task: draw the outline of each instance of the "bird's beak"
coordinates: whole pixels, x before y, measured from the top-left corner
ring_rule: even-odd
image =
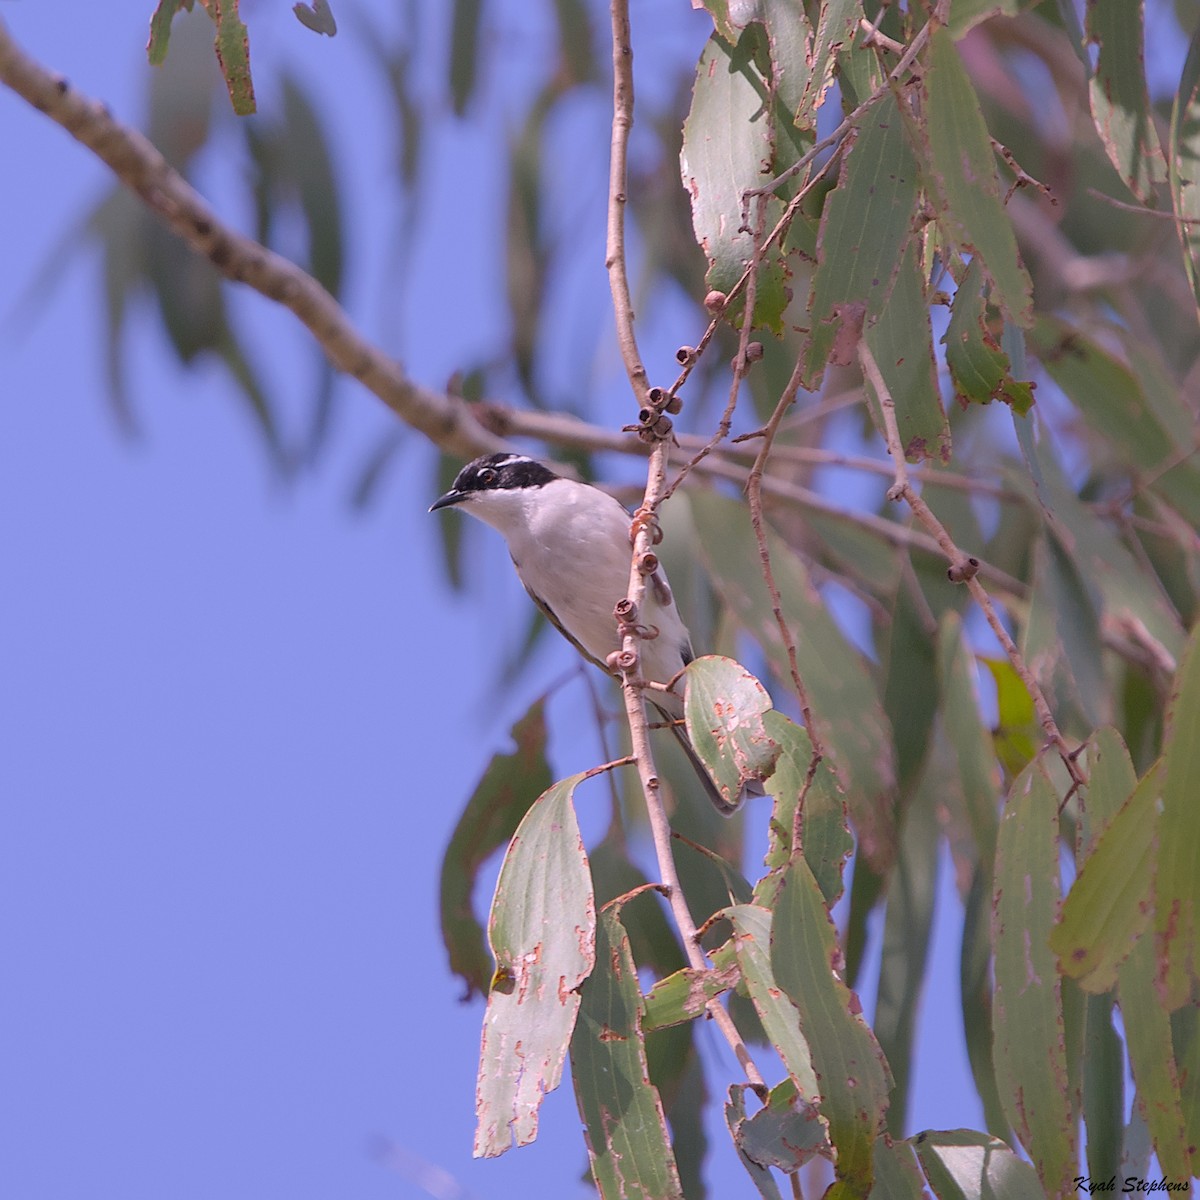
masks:
[[[447,507],[455,505],[462,501],[465,497],[466,493],[455,489],[451,489],[434,502],[428,511],[431,512]]]

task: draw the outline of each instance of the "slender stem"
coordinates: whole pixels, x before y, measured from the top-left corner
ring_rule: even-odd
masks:
[[[760,569],[771,599],[772,609],[786,652],[792,681],[803,713],[815,761],[825,756],[823,743],[815,724],[810,698],[799,671],[795,641],[782,610],[782,600],[773,572],[762,507],[762,486],[767,460],[783,417],[794,402],[801,385],[802,359],[797,358],[788,382],[764,430],[757,456],[747,479],[747,492],[751,518],[759,551]]]
[[[907,464],[900,438],[893,399],[865,337],[861,337],[858,344],[858,355],[864,374],[876,392],[882,410],[887,446],[894,465],[895,482],[888,493],[890,499],[904,499],[920,522],[936,540],[950,564],[951,578],[964,582],[1032,698],[1039,722],[1048,739],[1057,749],[1075,786],[1083,782],[1074,755],[1058,727],[1043,692],[999,617],[990,596],[976,575],[980,564],[962,551],[910,481]]]
[[[611,0],[613,84],[613,112],[611,138],[606,250],[606,260],[620,352],[639,407],[643,406],[648,388],[647,375],[641,360],[634,330],[634,316],[627,275],[624,216],[627,199],[627,147],[634,114],[633,53],[627,0]]]

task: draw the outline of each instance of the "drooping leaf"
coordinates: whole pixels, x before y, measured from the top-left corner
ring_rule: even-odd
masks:
[[[248,32],[239,15],[238,8],[239,0],[212,0],[209,7],[217,26],[215,45],[217,58],[228,89],[233,110],[239,116],[252,115],[256,110],[256,106],[249,60]]]
[[[746,1085],[730,1085],[728,1100],[725,1105],[725,1117],[730,1130],[734,1135],[734,1145],[743,1164],[760,1196],[765,1200],[783,1200],[782,1194],[769,1168],[761,1166],[742,1149],[736,1135],[746,1120],[745,1101]]]
[[[926,778],[907,804],[901,822],[899,856],[888,885],[877,998],[873,1027],[895,1081],[888,1114],[889,1131],[899,1137],[906,1129],[908,1095],[911,1079],[913,1042],[918,1006],[925,981],[938,875],[939,828],[937,806],[941,794],[936,779]]]
[[[1033,760],[1013,784],[999,828],[993,907],[993,944],[995,948],[994,1030],[996,1075],[1008,1119],[1032,1158],[1048,1194],[1066,1193],[1077,1168],[1076,1128],[1068,1088],[1061,989],[1049,940],[1059,897],[1057,846],[1059,797],[1040,758]]]
[[[1033,1168],[1021,1159],[1003,1142],[997,1138],[971,1130],[925,1132],[912,1139],[923,1170],[938,1200],[1045,1200],[1046,1194]]]
[[[545,1094],[558,1086],[580,1005],[580,986],[591,973],[595,960],[595,909],[591,878],[573,806],[573,794],[581,774],[552,785],[531,807],[515,833],[501,869],[489,919],[489,942],[496,963],[483,1024],[476,1101],[477,1123],[474,1150],[476,1157],[500,1155],[514,1144],[524,1146],[536,1138],[540,1106]]]
[[[1148,932],[1139,939],[1119,969],[1118,998],[1121,1010],[1130,1070],[1135,1084],[1136,1107],[1143,1117],[1152,1136],[1156,1155],[1165,1174],[1173,1179],[1186,1178],[1200,1162],[1200,1150],[1188,1137],[1184,1118],[1180,1071],[1173,1051],[1171,1018],[1156,983],[1157,954],[1153,936]]]
[[[891,293],[913,228],[920,175],[894,97],[889,93],[860,118],[852,147],[842,160],[837,187],[827,196],[822,215],[818,245],[818,266],[814,277],[809,316],[810,335],[806,356],[806,386],[814,386],[834,350],[839,329],[844,326],[844,315],[856,310],[870,323],[881,315]],[[889,370],[894,365],[889,354]]]
[[[835,1172],[847,1195],[866,1195],[873,1179],[873,1145],[882,1132],[892,1080],[878,1044],[862,1016],[859,1000],[841,980],[841,950],[821,893],[804,859],[796,859],[786,872],[771,926],[771,966],[775,979],[799,1012],[800,1028],[808,1044],[820,1094],[818,1108],[828,1123],[830,1139],[837,1152]]]
[[[768,733],[781,749],[767,788],[774,800],[769,832],[769,848],[764,861],[770,872],[755,887],[755,903],[771,908],[780,873],[791,859],[797,807],[803,797],[800,819],[800,847],[830,909],[842,895],[844,867],[854,847],[848,828],[846,802],[826,761],[818,763],[810,783],[807,778],[813,758],[811,742],[805,730],[774,709],[764,717]]]
[[[728,294],[755,255],[754,231],[742,217],[744,193],[768,181],[775,165],[775,112],[765,82],[756,69],[751,48],[758,40],[757,26],[744,30],[736,47],[716,33],[709,40],[698,64],[691,106],[685,125],[680,164],[684,188],[689,196],[696,239],[708,259],[707,287]],[[787,301],[785,290],[786,274],[774,250],[763,261],[757,282],[754,322],[777,328]],[[766,202],[769,222],[782,211],[778,199]]]
[[[1156,948],[1156,979],[1163,1002],[1170,1011],[1180,1007],[1190,999],[1200,970],[1200,814],[1196,802],[1196,784],[1200,777],[1200,625],[1193,632],[1178,666],[1169,701],[1163,755],[1163,807],[1159,823],[1159,845],[1154,897]]]
[[[811,698],[814,723],[846,794],[861,847],[877,866],[886,864],[893,853],[891,795],[896,782],[892,739],[875,684],[861,659],[831,619],[801,560],[780,539],[768,538],[785,621],[795,632],[799,672]],[[768,592],[761,578],[761,563],[744,508],[712,493],[698,493],[690,497],[698,526],[706,531],[698,546],[719,592],[744,627],[761,642],[781,679],[790,680],[790,668]]]
[[[795,112],[797,125],[802,128],[815,127],[817,109],[823,104],[826,92],[833,80],[836,58],[843,46],[852,41],[862,14],[861,0],[830,0],[820,5],[811,55],[811,68],[803,97]]]
[[[1071,559],[1053,537],[1039,538],[1034,551],[1033,584],[1029,614],[1025,625],[1022,649],[1032,674],[1049,697],[1060,725],[1067,725],[1066,713],[1077,713],[1085,726],[1093,728],[1113,719],[1111,696],[1103,674],[1102,644],[1096,598]]]
[[[962,619],[955,613],[947,613],[942,620],[938,638],[938,657],[942,716],[952,754],[956,757],[968,822],[972,831],[982,867],[990,880],[996,840],[1001,780],[988,735],[981,718],[975,664],[963,640]]]
[[[957,397],[961,402],[986,404],[998,399],[1010,405],[1018,415],[1025,415],[1034,404],[1034,383],[1014,380],[1008,356],[1001,346],[1001,331],[988,316],[981,260],[977,257],[972,259],[955,293],[949,326],[943,340],[946,347],[946,358]]]
[[[314,32],[329,37],[334,37],[337,32],[337,24],[328,0],[313,0],[309,3],[299,2],[293,5],[293,12],[302,25]]]
[[[700,657],[688,665],[685,676],[685,718],[688,737],[726,801],[735,805],[745,782],[767,779],[773,768],[780,749],[767,732],[763,718],[771,707],[771,701],[761,683],[736,661],[716,655]]]
[[[1194,525],[1200,524],[1200,467],[1196,466],[1193,419],[1180,391],[1174,386],[1155,388],[1153,398],[1143,382],[1145,371],[1135,371],[1105,347],[1055,318],[1043,317],[1038,320],[1031,335],[1044,368],[1069,397],[1091,430],[1115,447],[1135,469],[1149,478],[1150,485]]]
[[[772,914],[770,910],[754,905],[740,905],[729,908],[726,914],[733,924],[738,967],[767,1034],[804,1101],[814,1103],[819,1095],[819,1083],[813,1068],[812,1050],[802,1030],[795,1006],[782,992],[774,974],[771,956],[772,932]]]
[[[1032,318],[1031,281],[1019,258],[1014,230],[1003,205],[991,142],[975,91],[948,30],[936,28],[930,37],[925,78],[927,114],[926,145],[916,151],[928,165],[928,179],[940,226],[960,252],[979,256],[994,299],[1006,318],[1025,328]]]
[[[791,1175],[828,1147],[824,1124],[812,1105],[799,1098],[794,1084],[790,1078],[771,1090],[766,1105],[748,1119],[740,1121],[733,1130],[734,1140],[740,1152],[762,1168],[774,1168]]]
[[[1116,1175],[1119,1169],[1124,1131],[1125,1081],[1123,1046],[1113,1026],[1113,998],[1110,994],[1087,996],[1082,1089],[1088,1174],[1095,1179],[1107,1179]]]
[[[450,47],[449,79],[453,109],[456,115],[462,117],[477,85],[479,49],[483,9],[483,0],[454,0]]]
[[[1089,97],[1093,120],[1111,162],[1133,194],[1145,202],[1153,201],[1155,188],[1166,176],[1164,157],[1155,131],[1154,112],[1149,100],[1144,69],[1144,5],[1127,0],[1088,0],[1086,14],[1087,41],[1099,48],[1095,71],[1089,82]]]
[[[1155,861],[1155,837],[1161,823],[1156,808],[1162,785],[1161,768],[1152,769],[1129,793],[1084,864],[1064,904],[1061,917],[1050,937],[1050,946],[1060,958],[1063,973],[1078,980],[1087,990],[1098,993],[1110,990],[1116,982],[1117,969],[1151,921],[1149,904]],[[1116,767],[1111,752],[1098,759],[1091,788],[1111,789],[1125,783],[1125,776],[1134,774],[1128,759]],[[1109,783],[1111,771],[1119,771],[1120,783]]]
[[[458,821],[443,858],[439,890],[442,938],[450,959],[450,970],[465,980],[466,995],[486,989],[494,967],[484,945],[484,933],[472,907],[472,894],[479,871],[491,854],[511,838],[534,797],[543,793],[553,782],[545,756],[546,742],[544,699],[539,699],[511,729],[514,752],[494,755]]]
[[[640,997],[636,968],[616,904],[602,911],[595,925],[595,968],[583,983],[578,1017],[570,1043],[571,1071],[594,1180],[601,1196],[641,1197],[645,1200],[682,1200],[683,1195],[659,1094],[649,1078],[640,1017]]]
[[[993,1137],[1006,1141],[1010,1137],[1008,1120],[1001,1099],[995,1063],[991,967],[990,913],[992,866],[981,861],[974,873],[965,903],[960,962],[960,989],[967,1054],[976,1088],[982,1102],[987,1129]]]
[[[911,238],[899,264],[889,298],[880,315],[867,321],[863,335],[877,364],[894,405],[897,428],[906,459],[918,463],[927,459],[942,463],[950,461],[951,439],[949,424],[940,399],[928,305],[921,262],[919,239]],[[880,407],[881,401],[868,377],[865,389],[873,418],[881,437],[887,438]]]
[[[165,61],[168,50],[172,21],[176,12],[182,8],[191,11],[194,0],[160,0],[151,19],[150,34],[147,49],[149,63],[153,66],[159,66]]]
[[[1195,183],[1200,177],[1200,27],[1193,35],[1173,104],[1168,144],[1168,178],[1185,267],[1197,301],[1200,306],[1200,187]]]

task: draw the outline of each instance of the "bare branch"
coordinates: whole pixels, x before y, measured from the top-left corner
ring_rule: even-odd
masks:
[[[762,484],[767,460],[783,417],[794,402],[800,387],[803,368],[802,359],[798,357],[788,382],[764,431],[758,453],[747,480],[747,492],[752,522],[758,547],[763,578],[771,598],[772,610],[786,651],[791,677],[805,720],[805,724],[813,749],[813,765],[810,769],[810,780],[816,762],[826,754],[814,721],[809,695],[799,672],[795,642],[782,609],[782,601],[772,567],[762,508]]]
[[[478,424],[464,400],[421,387],[407,378],[399,364],[364,338],[335,299],[317,281],[294,264],[222,222],[204,200],[141,133],[118,122],[103,105],[75,90],[70,84],[23,53],[0,20],[0,81],[94,152],[145,205],[195,251],[208,259],[224,277],[248,286],[291,310],[311,333],[335,368],[356,378],[408,424],[450,454],[466,457],[507,448],[501,440]]]
[[[895,404],[865,337],[860,337],[858,345],[858,355],[864,374],[875,390],[881,406],[888,449],[894,464],[895,482],[888,492],[889,499],[904,499],[917,518],[933,537],[950,563],[949,576],[952,581],[965,583],[1030,695],[1040,724],[1049,742],[1056,747],[1074,784],[1078,786],[1083,782],[1075,757],[1058,727],[1045,696],[1017,647],[1000,620],[991,598],[978,577],[981,564],[958,547],[944,526],[925,502],[910,480],[895,413]]]
[[[617,338],[624,364],[639,407],[643,407],[648,389],[647,374],[637,346],[626,262],[624,217],[627,200],[627,149],[634,111],[633,54],[628,8],[624,0],[613,0],[611,6],[614,103],[611,137],[606,259],[616,325]]]

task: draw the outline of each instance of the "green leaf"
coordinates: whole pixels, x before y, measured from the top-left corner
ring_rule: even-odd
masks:
[[[973,87],[958,54],[950,32],[936,28],[930,37],[925,78],[927,123],[927,144],[915,151],[928,166],[931,199],[935,203],[940,227],[963,254],[978,255],[995,300],[1007,319],[1025,328],[1032,319],[1032,284],[1018,256],[1015,234],[1004,207],[989,134]]]
[[[696,1019],[704,1014],[709,1000],[728,991],[737,985],[740,978],[735,968],[697,970],[690,967],[677,971],[656,983],[644,997],[643,1030],[647,1032],[672,1026]]]
[[[780,872],[791,859],[797,807],[802,794],[804,802],[800,817],[800,842],[802,851],[830,909],[842,895],[844,867],[853,849],[853,840],[847,827],[847,806],[828,763],[821,760],[805,792],[805,786],[812,760],[812,746],[806,731],[775,710],[765,715],[766,731],[781,749],[766,789],[775,800],[768,832],[769,846],[764,861],[770,872],[755,887],[755,902],[771,908]]]
[[[485,948],[483,930],[472,907],[472,894],[479,871],[493,852],[508,842],[529,807],[531,798],[545,791],[553,780],[545,757],[546,739],[544,700],[540,698],[513,727],[510,735],[516,747],[513,753],[494,755],[457,823],[443,858],[440,881],[440,916],[443,941],[450,958],[450,969],[466,982],[467,994],[485,990],[492,973],[492,962]]]
[[[908,576],[887,590],[889,618],[876,621],[877,643],[885,648],[882,653],[885,672],[883,702],[896,739],[900,795],[903,803],[918,781],[934,740],[933,724],[938,710],[939,688],[935,641],[929,636],[927,609],[917,598],[919,585]]]
[[[1155,657],[1179,658],[1185,639],[1182,623],[1157,584],[1118,537],[1080,501],[1042,443],[1036,451],[1043,481],[1038,493],[1053,523],[1054,534],[1082,577],[1100,594],[1102,623],[1128,632],[1135,640],[1153,643]],[[1024,487],[1022,476],[1013,473],[1010,477],[1015,486]]]
[[[809,1042],[802,1031],[796,1007],[782,992],[773,972],[772,959],[772,911],[755,905],[738,905],[727,909],[725,914],[733,924],[738,966],[767,1035],[804,1100],[815,1103],[819,1095],[819,1083],[813,1067],[813,1060]]]
[[[938,781],[929,774],[911,799],[901,820],[899,856],[888,887],[876,1007],[873,1027],[895,1081],[888,1116],[889,1131],[897,1137],[906,1129],[908,1091],[911,1077],[913,1040],[917,1011],[925,981],[937,883],[940,836],[938,805],[942,795]]]
[[[1066,1193],[1077,1164],[1076,1128],[1068,1087],[1061,990],[1049,939],[1059,896],[1057,844],[1059,798],[1040,758],[1034,760],[1014,783],[999,829],[993,909],[993,943],[995,950],[994,1026],[996,1075],[1008,1120],[1031,1156],[1048,1194]]]
[[[975,665],[963,639],[961,617],[951,612],[943,616],[938,637],[938,657],[941,698],[941,714],[952,752],[956,756],[967,816],[982,866],[990,881],[998,824],[997,812],[1002,784],[988,734],[981,718]]]
[[[957,398],[965,403],[987,404],[997,399],[1009,404],[1018,415],[1025,415],[1034,404],[1033,383],[1013,380],[1009,358],[1000,343],[1001,330],[994,328],[995,320],[989,320],[981,260],[975,256],[955,292],[949,325],[942,340],[946,347],[946,357]]]
[[[880,316],[890,296],[908,244],[917,202],[919,171],[908,142],[895,98],[890,92],[859,119],[855,141],[841,163],[838,185],[827,197],[822,214],[818,247],[818,266],[814,277],[809,315],[810,335],[806,355],[806,386],[814,386],[835,349],[835,340],[844,320],[856,311],[870,322]]]
[[[1181,1087],[1181,1101],[1188,1145],[1192,1148],[1191,1175],[1200,1174],[1200,1165],[1197,1161],[1200,1144],[1200,1006],[1194,1003],[1174,1012],[1172,1019],[1174,1056],[1179,1068]]]
[[[989,1135],[968,1130],[924,1132],[912,1140],[922,1167],[939,1200],[1045,1200],[1045,1194],[1033,1168],[1021,1159],[1002,1141]]]
[[[1019,0],[952,0],[950,9],[949,28],[953,38],[957,41],[966,35],[972,28],[995,15],[1015,16],[1019,9]]]
[[[1063,712],[1078,712],[1087,727],[1093,728],[1113,719],[1112,696],[1104,676],[1103,653],[1096,600],[1072,560],[1055,538],[1039,537],[1034,550],[1033,585],[1028,618],[1025,624],[1022,650],[1035,679],[1051,698],[1061,726],[1065,724]]]
[[[639,1197],[649,1200],[682,1200],[682,1191],[659,1094],[649,1079],[640,1018],[640,997],[635,965],[616,904],[603,910],[595,927],[595,968],[582,985],[578,1017],[570,1044],[572,1077],[585,1135],[593,1177],[601,1196]]]
[[[836,1174],[850,1194],[867,1195],[873,1178],[872,1148],[882,1132],[892,1080],[878,1044],[862,1016],[860,1001],[840,979],[841,950],[821,893],[806,863],[799,858],[788,869],[773,918],[771,936],[771,966],[775,979],[799,1012],[800,1029],[808,1044],[820,1092],[818,1106],[829,1127],[829,1137],[836,1150]]]
[[[802,99],[795,112],[797,126],[805,129],[815,127],[817,109],[823,104],[826,92],[833,81],[835,65],[838,53],[847,42],[852,42],[862,14],[861,0],[826,0],[820,7],[811,54],[811,67]]]
[[[484,1020],[476,1098],[477,1125],[474,1148],[475,1157],[493,1156],[536,1139],[539,1109],[544,1095],[558,1086],[580,1004],[580,985],[590,975],[595,961],[595,906],[590,874],[573,806],[573,791],[584,776],[576,775],[555,784],[538,798],[517,828],[501,868],[489,920],[489,941],[496,964]]]
[[[990,672],[997,687],[998,726],[994,734],[994,743],[998,757],[1012,776],[1019,774],[1034,758],[1042,741],[1042,731],[1036,718],[1033,700],[1025,684],[1008,658],[981,658],[982,662]]]
[[[685,677],[684,708],[688,738],[708,770],[719,791],[732,808],[737,805],[744,783],[766,779],[773,770],[780,747],[768,736],[763,717],[771,708],[771,701],[761,683],[736,661],[717,655],[708,655],[695,660],[687,666]]]
[[[1168,179],[1186,271],[1198,304],[1200,304],[1200,187],[1195,183],[1200,177],[1200,27],[1193,35],[1172,109],[1168,146]]]
[[[799,1098],[793,1082],[789,1079],[772,1090],[764,1107],[750,1118],[739,1122],[732,1130],[735,1143],[741,1153],[763,1168],[775,1168],[791,1175],[828,1148],[824,1124],[813,1106]]]
[[[1095,1179],[1107,1179],[1118,1174],[1123,1144],[1125,1101],[1125,1068],[1122,1042],[1112,1024],[1113,997],[1109,994],[1087,996],[1082,1088],[1088,1174]]]
[[[1150,487],[1178,509],[1193,525],[1200,524],[1200,469],[1195,464],[1192,419],[1177,386],[1155,387],[1153,397],[1144,382],[1145,371],[1136,371],[1103,346],[1060,320],[1040,317],[1031,334],[1043,367],[1071,400],[1091,430],[1115,448],[1141,474],[1148,478]]]
[[[863,334],[893,401],[901,445],[908,460],[916,463],[928,459],[948,464],[951,454],[951,434],[938,389],[928,302],[926,298],[919,239],[912,238],[908,244],[896,272],[888,303],[877,317],[868,321]],[[873,420],[881,437],[887,437],[879,399],[869,378],[864,384]]]
[[[1169,699],[1163,755],[1164,778],[1162,812],[1159,823],[1158,865],[1155,880],[1156,979],[1167,1010],[1177,1009],[1190,999],[1200,968],[1200,813],[1196,801],[1196,788],[1200,775],[1200,626],[1196,627],[1181,659]]]
[[[878,867],[888,862],[895,849],[892,833],[892,796],[895,785],[895,766],[891,732],[874,682],[860,654],[851,647],[830,616],[800,559],[779,539],[769,535],[772,566],[781,597],[783,616],[789,628],[798,632],[796,650],[799,672],[811,699],[813,721],[847,797],[862,849]],[[761,563],[745,509],[736,503],[708,492],[691,496],[697,526],[706,532],[698,547],[720,595],[743,626],[760,642],[780,679],[790,680],[790,668],[769,595],[761,577]]]
[[[1117,981],[1117,968],[1149,925],[1151,914],[1149,904],[1155,865],[1155,836],[1161,823],[1156,809],[1163,775],[1157,765],[1129,792],[1123,805],[1112,817],[1076,879],[1062,908],[1061,918],[1051,934],[1049,944],[1060,959],[1061,970],[1093,993],[1109,991]],[[1088,793],[1104,794],[1128,785],[1134,771],[1126,753],[1123,760],[1110,751],[1097,759]]]
[[[297,3],[293,5],[293,12],[302,25],[314,32],[333,38],[337,32],[337,25],[328,0],[312,0],[312,3]]]
[[[341,292],[344,253],[343,248],[343,225],[337,179],[324,130],[305,92],[290,74],[284,74],[284,148],[307,229],[309,270],[332,296],[338,297]]]
[[[1130,1070],[1135,1083],[1137,1108],[1147,1123],[1161,1168],[1168,1177],[1185,1178],[1200,1161],[1200,1149],[1190,1147],[1184,1120],[1180,1074],[1173,1050],[1171,1020],[1156,984],[1157,955],[1153,937],[1148,933],[1140,938],[1120,968],[1117,994],[1121,1010]]]
[[[991,1135],[1003,1140],[1009,1138],[1009,1125],[999,1093],[994,1052],[989,906],[991,895],[992,865],[981,862],[976,870],[966,897],[960,963],[960,983],[965,1041],[973,1078],[983,1106],[986,1124]]]
[[[736,1135],[746,1119],[745,1106],[746,1085],[730,1085],[729,1098],[725,1106],[726,1121],[734,1138],[734,1144],[742,1163],[763,1200],[782,1200],[782,1195],[774,1178],[769,1169],[761,1166],[748,1156],[741,1147]]]
[[[149,63],[153,66],[162,65],[167,55],[172,21],[175,15],[181,8],[191,11],[195,0],[160,0],[151,19],[150,34],[147,49]]]
[[[462,117],[477,85],[478,77],[478,61],[483,0],[454,0],[450,47],[449,79],[453,108],[456,116]]]
[[[743,274],[755,252],[754,233],[742,216],[744,193],[765,183],[775,172],[776,107],[771,104],[768,87],[754,65],[753,50],[759,35],[758,25],[744,31],[736,47],[716,33],[709,39],[698,64],[690,112],[685,122],[681,158],[681,177],[690,199],[695,237],[708,259],[707,287],[727,294]],[[776,251],[763,260],[756,285],[755,324],[765,324],[778,331],[786,302],[786,273]],[[783,212],[780,200],[767,201],[767,228]]]
[[[874,1148],[874,1185],[870,1194],[871,1200],[928,1200],[928,1196],[912,1143],[906,1141],[894,1142],[885,1135],[876,1141]]]
[[[1087,41],[1099,48],[1095,71],[1089,82],[1089,98],[1093,120],[1109,158],[1132,193],[1146,203],[1154,200],[1155,186],[1166,178],[1164,157],[1155,130],[1155,115],[1148,96],[1144,70],[1144,4],[1121,0],[1088,0],[1086,16]]]
[[[214,12],[217,28],[215,44],[217,58],[225,80],[234,112],[240,116],[252,115],[256,109],[249,59],[248,32],[238,13],[239,0],[220,0],[210,6],[210,12]]]

